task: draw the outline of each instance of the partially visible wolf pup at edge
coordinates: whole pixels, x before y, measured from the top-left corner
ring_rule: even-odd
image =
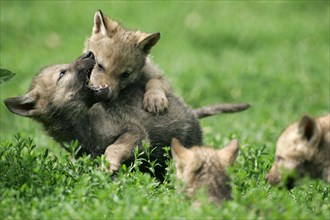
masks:
[[[144,110],[142,102],[146,84],[140,83],[134,83],[122,90],[114,102],[99,102],[98,97],[87,85],[96,60],[92,52],[88,52],[69,64],[60,64],[43,68],[37,76],[33,79],[29,90],[25,95],[6,99],[5,104],[10,111],[19,115],[32,118],[42,124],[50,136],[60,143],[69,143],[74,140],[78,140],[81,146],[80,155],[84,153],[96,156],[104,154],[110,165],[110,171],[116,172],[123,163],[130,163],[134,158],[133,152],[136,146],[141,147],[143,139],[150,144],[149,150],[155,148],[151,155],[151,160],[156,160],[162,166],[156,166],[156,177],[162,181],[165,170],[164,146],[170,146],[172,137],[176,137],[187,147],[202,144],[202,132],[197,119],[203,117],[224,112],[234,112],[241,111],[249,107],[245,104],[227,105],[218,105],[192,110],[188,107],[178,98],[171,94],[168,95],[169,107],[166,112],[160,115],[152,114]],[[143,165],[140,170],[147,172]]]
[[[214,202],[219,204],[223,201],[231,198],[231,194],[230,179],[226,173],[228,167],[233,165],[239,151],[239,146],[237,141],[233,140],[222,149],[214,149],[210,147],[200,146],[194,146],[189,149],[183,146],[179,140],[174,138],[171,145],[172,151],[171,150],[175,163],[177,180],[183,182],[184,186],[184,190],[189,196],[193,196],[198,189],[204,188],[208,194],[210,202]]]
[[[140,80],[146,84],[143,102],[143,107],[148,111],[154,113],[161,113],[169,107],[167,96],[171,91],[171,86],[163,76],[162,70],[156,65],[148,55],[152,47],[157,43],[160,38],[160,33],[148,34],[140,31],[126,30],[117,22],[103,15],[100,10],[95,13],[94,24],[91,37],[86,40],[84,52],[91,51],[95,54],[97,63],[94,69],[91,77],[90,86],[103,95],[103,100],[112,100],[116,98],[122,89],[123,89],[131,83]]]
[[[300,120],[288,126],[280,136],[277,142],[275,157],[275,161],[271,169],[266,177],[267,181],[272,185],[276,185],[283,181],[287,188],[290,189],[294,187],[294,183],[296,179],[305,175],[308,175],[313,178],[320,178],[330,183],[330,113],[324,116],[316,118],[306,115],[302,116]],[[283,180],[284,175],[287,175],[285,180]]]

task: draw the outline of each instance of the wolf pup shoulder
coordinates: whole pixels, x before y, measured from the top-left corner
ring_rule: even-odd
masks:
[[[90,86],[103,95],[104,100],[112,100],[116,98],[120,92],[128,85],[139,80],[146,82],[145,91],[143,102],[143,107],[148,111],[154,113],[160,113],[167,109],[169,104],[167,98],[167,94],[171,91],[171,87],[164,77],[162,72],[148,55],[152,47],[157,43],[160,38],[160,33],[149,34],[139,31],[126,30],[117,22],[112,20],[108,17],[104,16],[101,11],[97,11],[94,18],[94,24],[91,37],[86,40],[84,51],[92,51],[96,56],[97,64],[91,77]]]
[[[234,162],[238,154],[239,149],[238,142],[235,140],[231,141],[228,145],[221,149],[215,149],[203,146],[195,146],[189,149],[184,147],[180,142],[180,141],[174,138],[171,145],[172,149],[172,153],[175,163],[177,180],[182,181],[185,186],[185,192],[190,196],[194,195],[196,191],[202,188],[206,188],[210,201],[218,203],[231,198],[230,178],[226,175],[227,167],[233,165]]]
[[[294,186],[294,182],[297,177],[301,177],[307,174],[308,175],[313,178],[320,178],[330,183],[330,114],[316,118],[306,115],[302,116],[300,120],[288,126],[280,136],[277,142],[274,163],[266,178],[269,183],[273,185],[279,184],[282,180],[289,189]],[[285,174],[287,175],[285,181],[283,178]]]

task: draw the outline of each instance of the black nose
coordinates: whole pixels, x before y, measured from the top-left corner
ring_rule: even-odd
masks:
[[[91,59],[95,59],[94,54],[90,51],[89,51],[85,53],[83,57],[84,59],[87,58]]]

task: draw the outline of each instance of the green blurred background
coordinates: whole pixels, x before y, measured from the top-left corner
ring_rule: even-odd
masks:
[[[27,91],[32,78],[44,66],[57,63],[69,63],[81,54],[84,42],[92,30],[94,14],[98,9],[103,10],[104,14],[120,22],[127,28],[139,29],[146,32],[161,32],[161,39],[151,52],[155,61],[164,71],[176,94],[181,96],[190,106],[194,107],[221,102],[247,102],[253,107],[244,113],[218,116],[202,120],[206,144],[221,143],[232,134],[252,144],[266,145],[269,152],[273,152],[274,142],[283,128],[292,121],[298,119],[302,114],[307,113],[316,116],[328,113],[330,100],[329,81],[329,1],[130,1],[1,1],[0,66],[17,73],[13,79],[0,85],[1,94],[0,111],[1,142],[13,140],[13,135],[19,133],[24,137],[32,137],[38,146],[47,146],[55,149],[57,145],[46,135],[37,123],[9,112],[2,101],[6,98],[21,95]]]

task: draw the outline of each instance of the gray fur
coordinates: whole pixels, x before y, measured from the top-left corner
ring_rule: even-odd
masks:
[[[145,90],[145,83],[133,83],[121,91],[115,100],[108,102],[99,101],[100,96],[86,86],[95,62],[94,56],[90,51],[70,64],[54,65],[43,69],[33,80],[29,92],[23,96],[5,99],[5,103],[9,110],[16,114],[34,119],[42,124],[50,136],[60,143],[70,142],[77,139],[81,146],[80,155],[84,153],[96,156],[106,154],[108,160],[113,166],[112,171],[118,171],[118,165],[131,162],[133,158],[133,150],[135,146],[141,146],[142,141],[146,140],[150,145],[149,149],[154,149],[151,160],[157,160],[161,166],[156,168],[156,176],[161,180],[165,171],[165,160],[163,147],[170,146],[172,138],[177,138],[186,147],[202,144],[202,131],[197,118],[210,115],[208,110],[214,107],[205,107],[205,115],[201,109],[193,111],[179,98],[172,94],[168,94],[169,108],[162,113],[157,115],[147,112],[143,107],[143,97]],[[222,113],[221,105],[217,106],[211,114]],[[65,69],[65,74],[61,79],[58,75]],[[228,105],[224,105],[222,109],[228,109]]]

